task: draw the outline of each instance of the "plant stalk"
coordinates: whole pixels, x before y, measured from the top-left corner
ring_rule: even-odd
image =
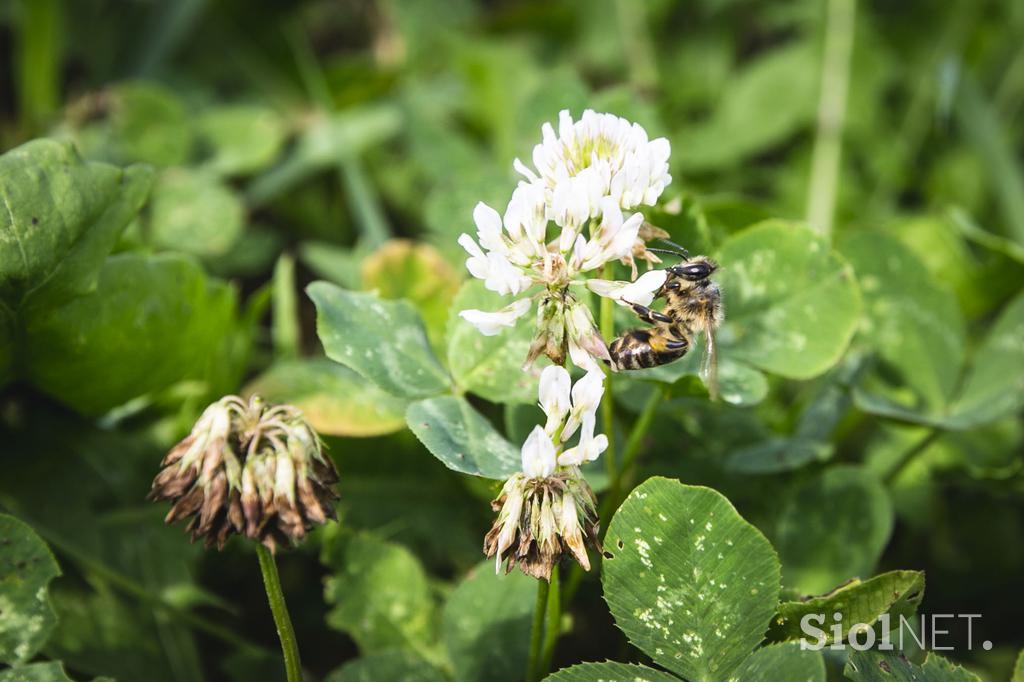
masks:
[[[550,583],[542,579],[538,579],[537,597],[532,621],[530,647],[525,682],[537,682],[541,677],[541,664],[544,623],[550,589]]]
[[[546,623],[539,674],[540,679],[550,671],[555,648],[561,632],[561,601],[559,593],[559,568],[556,564],[552,571],[547,604]]]
[[[856,0],[829,0],[828,4],[816,134],[814,143],[806,212],[807,220],[812,227],[828,238],[832,229],[840,166],[842,141],[854,36]]]
[[[607,473],[610,481],[615,481],[617,477],[616,450],[616,443],[613,426],[614,419],[613,372],[610,366],[606,371],[604,398],[601,402],[602,419],[604,432],[608,440],[608,446],[604,454]],[[610,343],[615,336],[614,321],[614,303],[612,299],[603,296],[600,301],[600,318],[599,323],[601,335],[606,343]],[[607,280],[612,279],[612,265],[609,261],[603,266],[601,277]]]
[[[257,545],[257,553],[268,599],[281,644],[288,682],[302,682],[302,674],[297,641],[285,601],[274,557],[263,545]]]

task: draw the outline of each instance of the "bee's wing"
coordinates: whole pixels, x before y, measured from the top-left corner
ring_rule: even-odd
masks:
[[[703,324],[705,339],[705,347],[700,368],[700,375],[708,389],[711,400],[717,400],[719,394],[718,373],[717,345],[716,341],[714,324],[708,321]]]

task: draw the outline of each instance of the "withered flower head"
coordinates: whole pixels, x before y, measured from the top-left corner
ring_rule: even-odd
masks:
[[[507,481],[491,506],[499,515],[484,540],[484,551],[487,556],[496,558],[496,570],[500,570],[501,563],[506,561],[506,574],[518,565],[523,573],[539,579],[550,580],[552,569],[565,553],[570,553],[585,570],[590,569],[587,547],[600,550],[599,527],[594,493],[574,466],[549,476],[532,478],[522,473],[515,474]]]
[[[333,488],[339,477],[333,463],[324,453],[318,436],[296,408],[288,405],[269,405],[255,395],[247,402],[236,396],[228,396],[207,407],[188,436],[166,454],[148,497],[152,500],[169,500],[174,504],[164,520],[169,523],[192,516],[186,528],[194,541],[202,536],[206,545],[222,548],[230,535],[240,534],[260,542],[273,552],[279,544],[291,545],[297,543],[315,523],[321,524],[334,517],[332,501],[338,497]]]
[[[547,418],[544,426],[536,426],[524,443],[521,453],[522,469],[507,480],[491,507],[498,515],[492,527],[485,537],[483,549],[487,557],[495,557],[497,572],[505,560],[507,573],[517,565],[526,575],[549,580],[553,568],[565,553],[570,553],[585,570],[590,569],[587,547],[600,549],[599,526],[594,493],[580,473],[579,466],[586,462],[596,460],[608,446],[606,435],[595,433],[596,411],[604,392],[604,376],[599,370],[590,372],[572,386],[570,375],[564,368],[554,365],[545,368],[540,377],[538,401]],[[567,448],[566,444],[579,432],[578,444]]]

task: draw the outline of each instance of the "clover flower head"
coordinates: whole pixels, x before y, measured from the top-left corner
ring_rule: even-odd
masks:
[[[527,575],[548,580],[555,564],[567,553],[574,557],[585,570],[591,568],[586,547],[599,548],[596,498],[577,468],[585,462],[597,459],[609,444],[604,434],[594,435],[597,408],[603,394],[604,375],[600,371],[590,372],[572,386],[569,374],[564,368],[552,365],[542,371],[538,398],[547,418],[545,426],[536,426],[525,441],[521,451],[522,470],[508,479],[491,507],[499,514],[484,541],[484,553],[495,558],[497,572],[505,561],[507,573],[517,566]],[[577,446],[565,450],[563,445],[579,431],[580,437]]]
[[[527,178],[515,188],[503,214],[480,202],[472,214],[477,227],[476,238],[464,233],[457,240],[467,252],[466,268],[490,290],[502,295],[518,297],[537,284],[544,290],[518,299],[498,311],[464,310],[459,314],[486,335],[493,335],[513,326],[529,311],[534,300],[539,302],[536,333],[527,358],[527,366],[542,352],[556,364],[563,364],[567,356],[578,366],[591,372],[600,360],[608,361],[608,350],[594,326],[592,316],[568,289],[585,284],[585,275],[615,260],[630,265],[636,278],[635,258],[659,262],[645,247],[645,240],[664,232],[645,223],[642,213],[623,214],[624,210],[655,202],[671,179],[668,170],[669,143],[663,138],[651,141],[642,127],[610,114],[598,114],[587,109],[580,121],[573,122],[567,111],[561,112],[558,136],[548,123],[542,128],[543,140],[533,151],[534,171],[517,159],[514,167]],[[642,293],[638,282],[629,293],[644,298],[661,285]],[[548,242],[548,226],[553,220],[557,234]],[[604,296],[600,287],[590,289]]]
[[[190,433],[165,456],[149,495],[150,500],[170,500],[173,506],[165,518],[167,524],[191,516],[186,529],[194,540],[204,538],[205,545],[222,547],[232,534],[239,534],[261,542],[273,552],[280,543],[295,544],[315,525],[335,516],[332,501],[338,497],[332,486],[339,479],[333,463],[323,452],[319,437],[296,408],[286,405],[271,406],[255,395],[247,402],[236,396],[227,396],[206,408]]]

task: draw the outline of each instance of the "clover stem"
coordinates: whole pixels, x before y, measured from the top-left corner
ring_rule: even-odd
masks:
[[[615,481],[617,477],[616,454],[616,442],[613,428],[614,412],[612,384],[614,374],[609,366],[606,372],[605,391],[605,399],[601,401],[602,417],[604,432],[608,440],[608,446],[604,454],[607,473],[610,481]],[[613,314],[614,306],[612,299],[603,296],[600,301],[600,331],[605,343],[610,343],[615,335]],[[612,263],[605,263],[602,272],[602,279],[612,279]]]
[[[263,545],[257,545],[257,553],[269,603],[281,644],[288,682],[302,682],[302,674],[297,641],[285,601],[274,557]]]
[[[559,569],[557,565],[553,567],[549,586],[550,592],[547,601],[547,612],[546,627],[544,636],[541,660],[539,671],[539,677],[543,677],[550,670],[554,652],[561,630],[560,624],[561,616],[561,600],[559,594]]]
[[[541,662],[544,622],[550,588],[550,583],[542,579],[538,579],[537,597],[532,622],[529,655],[525,680],[529,682],[537,682],[542,674],[540,670]]]

